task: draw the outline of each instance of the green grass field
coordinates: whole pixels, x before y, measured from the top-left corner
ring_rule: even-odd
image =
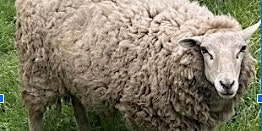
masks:
[[[14,45],[15,19],[15,9],[14,4],[15,0],[0,0],[0,93],[5,94],[5,103],[0,105],[0,131],[17,131],[28,130],[27,114],[20,96],[18,84],[17,65],[18,61]],[[260,127],[260,106],[256,102],[256,96],[259,92],[260,66],[260,36],[258,31],[252,38],[249,46],[253,56],[257,59],[257,74],[248,91],[244,98],[244,100],[237,109],[236,115],[234,116],[232,120],[222,125],[218,130],[225,131],[259,131]],[[244,28],[258,21],[260,17],[260,0],[199,0],[201,4],[208,6],[208,8],[216,14],[229,14],[237,19],[242,24]],[[53,115],[56,113],[53,107],[47,110],[45,114],[45,130],[50,131],[57,131],[61,130],[66,131],[76,131],[76,125],[74,121],[72,108],[70,103],[63,102],[62,107],[62,111],[60,115]],[[119,117],[102,117],[99,118],[97,114],[93,113],[89,113],[91,121],[92,129],[95,131],[121,131],[126,130]]]

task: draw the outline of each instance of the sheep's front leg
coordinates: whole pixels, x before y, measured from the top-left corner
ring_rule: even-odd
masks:
[[[39,111],[37,111],[32,107],[30,107],[29,110],[29,125],[30,131],[41,131],[45,130],[43,128],[43,112]]]
[[[74,113],[77,124],[80,131],[87,131],[91,130],[90,127],[86,112],[85,108],[76,97],[72,96],[71,95],[72,100],[72,104],[74,109]]]

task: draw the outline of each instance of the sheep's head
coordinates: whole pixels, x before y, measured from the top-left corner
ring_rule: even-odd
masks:
[[[258,28],[260,24],[260,20],[258,23],[243,30],[239,32],[229,32],[225,33],[219,32],[202,36],[197,36],[189,38],[181,39],[179,42],[180,45],[186,48],[195,49],[195,48],[200,49],[202,55],[204,60],[204,72],[207,80],[213,84],[219,95],[223,98],[233,98],[237,92],[239,87],[239,79],[242,61],[245,53],[247,53],[247,45],[248,47],[247,41],[251,36]]]

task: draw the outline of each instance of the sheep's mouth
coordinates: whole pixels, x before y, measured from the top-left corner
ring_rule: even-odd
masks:
[[[222,92],[218,92],[218,93],[222,98],[226,99],[230,99],[234,97],[235,95],[235,93],[231,92],[225,92],[227,93]]]

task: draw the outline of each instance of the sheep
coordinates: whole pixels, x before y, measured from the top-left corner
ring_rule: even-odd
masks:
[[[21,94],[28,112],[30,131],[42,131],[44,126],[42,118],[45,110],[65,96],[71,96],[77,124],[80,131],[90,130],[86,111],[96,110],[101,112],[117,108],[122,115],[129,130],[145,130],[154,129],[166,131],[170,130],[183,131],[201,130],[205,131],[214,130],[223,122],[229,120],[234,113],[234,109],[240,101],[255,73],[255,61],[248,50],[248,41],[253,33],[258,29],[260,22],[242,30],[241,26],[234,18],[224,15],[214,15],[205,7],[200,5],[196,2],[192,2],[185,0],[94,0],[50,0],[46,1],[40,0],[16,0],[17,17],[16,46],[19,58],[19,70]]]

